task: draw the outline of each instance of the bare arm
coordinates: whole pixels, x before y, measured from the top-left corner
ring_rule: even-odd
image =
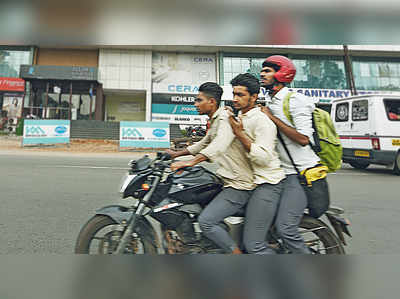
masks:
[[[201,162],[208,160],[209,159],[205,156],[201,154],[197,154],[193,159],[185,161],[179,161],[172,164],[171,164],[170,168],[174,171],[185,167],[192,167]]]
[[[178,157],[187,155],[191,155],[191,153],[186,149],[179,151],[175,151],[168,149],[167,148],[166,153],[168,153],[171,157],[171,159],[174,159]]]

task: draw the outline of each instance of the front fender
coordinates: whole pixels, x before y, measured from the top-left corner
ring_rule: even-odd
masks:
[[[110,205],[102,208],[96,211],[96,215],[103,215],[109,217],[115,221],[120,224],[124,221],[128,222],[133,212],[128,210],[130,209],[126,207],[119,205]],[[140,217],[139,223],[141,224],[140,227],[145,230],[151,234],[151,236],[146,234],[143,236],[147,238],[155,247],[159,249],[160,245],[158,241],[157,235],[153,227],[148,220],[144,217]]]
[[[132,211],[128,211],[130,209],[124,206],[116,205],[110,205],[108,206],[102,207],[102,208],[96,211],[96,215],[102,215],[110,217],[112,219],[118,223],[121,224],[123,220],[128,221],[132,215]]]

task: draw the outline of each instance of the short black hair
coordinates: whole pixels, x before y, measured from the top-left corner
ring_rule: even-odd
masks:
[[[217,83],[213,82],[206,82],[202,84],[201,84],[199,88],[199,92],[203,92],[205,94],[209,97],[211,97],[215,99],[217,103],[217,106],[219,106],[221,101],[222,93],[223,95],[223,90]]]
[[[260,90],[260,84],[258,78],[248,73],[243,73],[245,74],[240,74],[233,78],[230,83],[233,87],[236,86],[245,86],[250,94],[251,95],[255,94],[259,94]]]
[[[280,70],[280,66],[277,65],[268,61],[264,61],[262,65],[263,69],[265,67],[269,67],[273,68],[276,72]]]

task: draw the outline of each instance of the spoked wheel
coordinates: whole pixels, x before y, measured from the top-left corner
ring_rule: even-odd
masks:
[[[304,216],[300,224],[299,230],[304,239],[306,244],[314,254],[346,254],[343,247],[339,240],[331,230],[330,228],[326,226],[323,222],[317,219],[308,216]]]
[[[82,254],[112,254],[118,246],[119,241],[122,234],[121,227],[114,220],[109,217],[101,215],[96,215],[83,227],[78,237],[75,249],[75,253]],[[149,237],[144,235],[148,232],[143,225],[142,226],[139,221],[138,225],[138,229],[132,234],[131,239],[126,248],[124,254],[156,254],[157,250],[150,240]]]

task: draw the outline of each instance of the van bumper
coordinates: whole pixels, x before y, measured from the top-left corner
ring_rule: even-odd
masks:
[[[397,153],[396,151],[370,150],[372,149],[349,149],[344,148],[343,151],[343,159],[342,157],[343,162],[348,163],[354,161],[362,162],[366,162],[372,164],[388,165],[394,163]],[[356,151],[360,151],[367,152],[369,153],[369,157],[363,157],[357,156],[355,155]]]

